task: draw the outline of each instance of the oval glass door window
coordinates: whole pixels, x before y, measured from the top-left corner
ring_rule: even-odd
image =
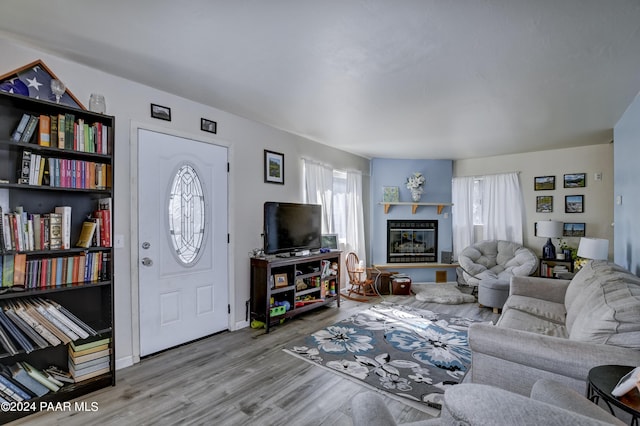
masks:
[[[205,203],[203,187],[200,179],[195,169],[190,164],[184,164],[178,169],[174,178],[169,196],[168,211],[170,237],[178,260],[186,266],[192,265],[197,261],[199,253],[204,243],[205,229]]]

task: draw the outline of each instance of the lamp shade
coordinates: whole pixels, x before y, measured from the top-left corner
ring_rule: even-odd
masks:
[[[608,251],[609,241],[606,239],[592,238],[588,238],[582,237],[580,241],[577,256],[584,258],[598,260],[606,260],[608,257]]]
[[[563,233],[563,222],[549,220],[547,221],[541,221],[537,222],[536,227],[537,237],[557,238],[562,237]]]

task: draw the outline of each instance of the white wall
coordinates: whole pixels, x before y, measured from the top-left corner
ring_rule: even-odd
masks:
[[[533,249],[540,255],[546,239],[534,236],[534,222],[551,219],[566,222],[586,222],[586,236],[609,239],[610,258],[613,259],[613,185],[614,181],[613,166],[613,144],[605,144],[555,150],[454,161],[454,177],[463,176],[473,176],[518,171],[523,193],[525,209],[525,226],[524,245]],[[584,213],[565,213],[565,195],[579,195],[584,194]],[[563,188],[563,174],[583,173],[587,175],[586,188]],[[535,176],[556,176],[556,189],[552,191],[534,191],[534,180]],[[536,197],[541,195],[552,195],[554,204],[553,213],[536,213]],[[577,247],[579,238],[565,238],[570,245]],[[594,173],[602,173],[602,180],[597,182],[594,178]]]
[[[0,39],[1,75],[40,58],[86,107],[91,92],[105,94],[108,114],[116,117],[114,172],[115,185],[114,210],[114,234],[125,235],[125,248],[115,250],[115,332],[116,362],[118,369],[138,361],[137,322],[137,303],[132,297],[137,287],[137,249],[131,247],[130,236],[137,232],[130,195],[135,187],[136,165],[131,163],[131,147],[136,145],[134,128],[139,127],[164,131],[197,140],[222,144],[229,147],[230,174],[229,179],[230,216],[229,231],[231,235],[230,254],[230,299],[232,310],[229,328],[234,329],[248,325],[246,318],[246,303],[249,299],[249,251],[262,245],[262,205],[266,200],[285,201],[302,201],[301,157],[313,158],[341,169],[359,170],[363,172],[364,195],[369,193],[369,161],[364,158],[328,147],[247,119],[146,86],[114,76],[38,50],[2,35]],[[267,184],[263,182],[263,149],[285,153],[285,185]],[[150,103],[171,107],[172,117],[171,123],[150,118]],[[218,134],[214,135],[200,131],[201,116],[218,122]]]

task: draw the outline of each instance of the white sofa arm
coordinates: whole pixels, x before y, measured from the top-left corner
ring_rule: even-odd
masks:
[[[511,278],[510,291],[510,295],[517,295],[531,297],[557,303],[564,303],[565,293],[571,280],[556,279],[525,276],[514,276]]]
[[[481,323],[475,323],[470,326],[468,335],[472,358],[471,382],[489,384],[528,396],[534,382],[541,378],[547,378],[560,381],[579,392],[584,392],[589,370],[593,367],[608,364],[631,365],[640,365],[640,351],[616,346],[581,342]]]

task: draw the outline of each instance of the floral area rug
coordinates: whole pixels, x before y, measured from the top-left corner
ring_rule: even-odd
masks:
[[[441,397],[447,387],[461,382],[470,364],[471,354],[468,346],[467,331],[473,320],[385,302],[375,306],[287,345],[284,350],[288,353],[356,380],[365,385],[385,392],[391,396],[424,411],[431,412],[425,407],[440,408]]]

